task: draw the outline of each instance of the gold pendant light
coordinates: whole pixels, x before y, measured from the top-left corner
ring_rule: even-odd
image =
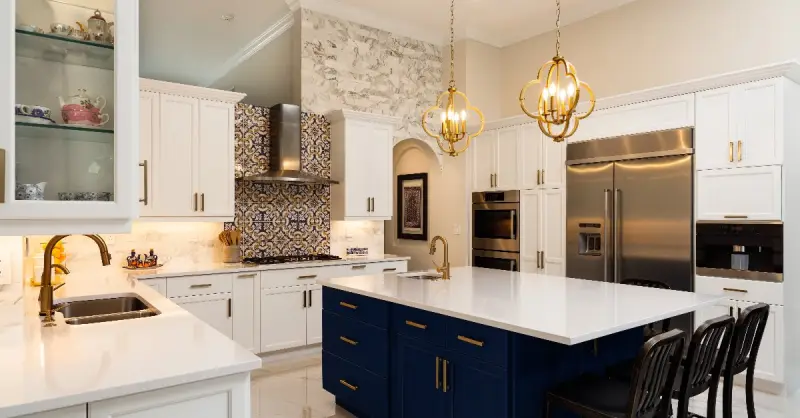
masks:
[[[422,116],[422,126],[427,135],[436,139],[439,147],[444,153],[454,157],[465,151],[469,147],[471,140],[482,133],[485,125],[484,117],[481,111],[471,105],[469,100],[465,94],[457,89],[454,80],[454,6],[455,0],[451,0],[450,15],[450,77],[449,88],[438,97],[436,104],[425,111]],[[467,117],[468,111],[474,112],[480,120],[480,126],[476,133],[469,134],[467,124]],[[441,125],[436,133],[428,127],[429,117],[438,110],[441,117]],[[456,97],[460,97],[463,102],[461,110],[457,110]],[[465,141],[464,146],[456,149],[456,144],[463,140]]]
[[[555,57],[540,68],[536,79],[530,81],[523,86],[519,96],[520,105],[524,113],[537,120],[541,131],[555,142],[561,142],[575,133],[578,128],[580,121],[587,117],[593,112],[595,105],[595,96],[588,84],[579,80],[575,67],[560,55],[560,23],[561,7],[560,0],[556,0],[557,10],[556,27],[557,37]],[[525,103],[527,91],[532,85],[541,85],[536,112],[532,112],[527,108]],[[576,109],[584,91],[589,97],[589,107],[586,113],[578,114]]]

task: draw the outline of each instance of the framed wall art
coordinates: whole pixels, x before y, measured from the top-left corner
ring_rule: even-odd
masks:
[[[397,175],[397,235],[398,239],[420,240],[428,241],[428,177],[427,173],[420,173],[416,174]]]

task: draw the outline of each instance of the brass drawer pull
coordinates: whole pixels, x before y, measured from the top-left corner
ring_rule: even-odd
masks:
[[[447,368],[448,362],[447,360],[443,360],[443,368],[442,372],[443,376],[443,392],[447,393],[448,388],[447,381]]]
[[[201,211],[205,212],[205,197],[204,193],[201,193]]]
[[[384,267],[383,272],[392,272],[397,271],[397,268],[385,268]]]
[[[315,275],[306,275],[298,276],[297,280],[313,279],[317,277],[316,273]]]
[[[194,285],[190,285],[191,290],[192,289],[203,288],[208,288],[212,286],[212,284],[192,284]]]
[[[343,385],[349,389],[353,391],[357,391],[358,390],[358,386],[353,385],[349,383],[345,380],[344,379],[340,379],[339,382]]]
[[[484,347],[484,342],[480,341],[460,335],[457,336],[458,340],[480,347]]]
[[[357,310],[357,306],[344,302],[339,302],[339,304],[340,306],[355,310],[356,308]]]
[[[742,160],[742,150],[743,144],[741,140],[738,141],[737,155],[737,159],[740,163]]]
[[[727,219],[748,219],[748,216],[746,215],[725,215],[724,218]]]
[[[732,288],[723,288],[724,291],[734,292],[741,293],[748,293],[748,290]]]
[[[424,330],[427,329],[427,325],[422,324],[411,321],[406,319],[405,324],[410,326],[413,327]]]
[[[734,162],[733,154],[733,150],[734,146],[733,142],[729,142],[729,162]]]
[[[354,265],[350,267],[352,268],[350,269],[355,270],[361,270],[366,269],[367,266],[365,265]]]
[[[358,342],[343,336],[339,336],[340,340],[351,345],[355,346],[359,343]]]
[[[441,359],[437,355],[436,359],[435,378],[435,388],[439,390],[440,382],[439,371]]]

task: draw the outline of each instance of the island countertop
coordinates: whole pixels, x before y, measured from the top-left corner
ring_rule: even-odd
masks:
[[[452,268],[450,281],[412,279],[399,274],[391,274],[325,279],[317,282],[324,286],[428,311],[567,345],[573,345],[697,310],[720,301],[724,297],[704,295],[688,292],[658,289],[529,273],[512,272],[472,267]]]

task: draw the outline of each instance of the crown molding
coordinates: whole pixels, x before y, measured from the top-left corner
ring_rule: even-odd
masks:
[[[260,51],[274,40],[289,30],[294,25],[294,12],[290,11],[276,22],[238,51],[221,65],[204,84],[209,87],[221,79],[231,71]]]
[[[341,109],[326,113],[325,116],[330,123],[336,123],[345,120],[357,120],[375,123],[388,124],[395,127],[399,126],[402,120],[400,117],[364,112],[347,109]]]
[[[285,0],[286,3],[289,8],[292,12],[297,11],[301,6],[301,0]]]
[[[246,97],[246,94],[222,90],[213,89],[205,87],[201,87],[150,79],[140,78],[140,90],[145,91],[188,97],[234,104],[239,102]]]

